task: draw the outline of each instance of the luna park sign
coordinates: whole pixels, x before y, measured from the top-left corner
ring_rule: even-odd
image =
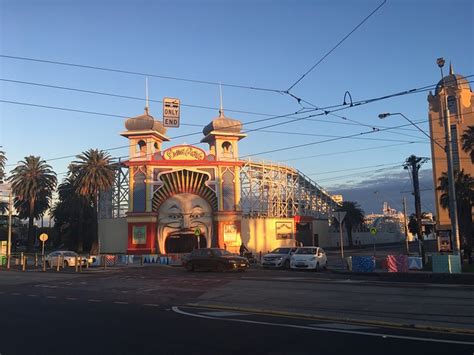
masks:
[[[190,146],[176,146],[168,149],[163,152],[163,158],[167,160],[204,160],[206,155],[203,150],[196,147]]]

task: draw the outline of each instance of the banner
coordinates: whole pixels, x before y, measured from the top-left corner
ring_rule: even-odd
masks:
[[[392,255],[388,255],[387,257],[387,261],[388,271],[391,272],[408,272],[408,257],[405,255],[396,255],[398,256]]]

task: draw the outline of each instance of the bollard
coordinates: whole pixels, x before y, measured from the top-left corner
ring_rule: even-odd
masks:
[[[24,254],[22,251],[20,254],[20,265],[23,265],[23,260]]]
[[[26,267],[27,257],[26,255],[23,256],[22,265],[22,271],[26,271]]]
[[[38,266],[38,256],[36,252],[35,255],[35,262],[34,264],[35,270]]]
[[[89,267],[89,258],[87,258],[86,261],[86,269],[90,268]]]
[[[58,255],[57,258],[57,267],[56,271],[59,272],[60,270],[60,255]]]
[[[79,259],[77,255],[76,254],[75,261],[75,271],[77,274],[78,270],[78,265]]]
[[[140,258],[140,262],[142,266],[144,262],[144,260],[143,253]]]
[[[83,272],[82,271],[82,265],[83,267],[82,263],[83,265],[82,255],[80,260],[79,267],[79,273]]]
[[[46,261],[44,257],[42,259],[42,271],[45,272],[46,270]]]
[[[10,268],[11,256],[9,253],[7,256],[7,270],[11,269]]]

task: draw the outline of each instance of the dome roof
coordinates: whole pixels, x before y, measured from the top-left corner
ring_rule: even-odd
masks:
[[[218,131],[227,133],[231,133],[240,134],[242,128],[242,124],[240,121],[230,118],[224,116],[223,110],[221,110],[219,116],[213,120],[207,125],[203,128],[203,134],[206,136],[213,131]]]
[[[166,129],[160,121],[154,119],[149,113],[148,109],[146,107],[144,114],[132,118],[126,119],[125,126],[128,131],[132,131],[153,130],[163,135],[166,133]]]
[[[446,76],[441,80],[438,83],[435,90],[435,95],[438,95],[440,91],[442,86],[446,87],[450,87],[454,88],[471,90],[470,86],[466,78],[461,75],[451,73],[450,75]]]

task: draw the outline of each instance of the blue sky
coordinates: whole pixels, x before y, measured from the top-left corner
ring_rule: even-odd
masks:
[[[0,0],[0,54],[113,68],[200,80],[285,90],[376,7],[383,1],[194,1],[43,1]],[[341,104],[346,90],[357,101],[433,84],[440,80],[435,58],[442,56],[453,63],[455,71],[466,76],[474,73],[473,42],[473,3],[468,0],[440,1],[414,1],[390,0],[294,88],[291,93],[320,107]],[[400,209],[401,193],[374,200],[370,182],[397,177],[393,182],[403,191],[410,187],[408,176],[400,166],[410,154],[430,157],[429,140],[413,128],[368,134],[362,139],[345,139],[261,155],[260,152],[328,139],[317,135],[343,136],[370,131],[373,125],[390,127],[405,124],[402,117],[394,116],[382,121],[376,117],[381,112],[402,112],[413,120],[426,120],[428,103],[426,92],[386,100],[337,112],[347,119],[323,115],[315,120],[302,120],[251,133],[240,144],[241,155],[283,163],[296,167],[334,193],[343,188],[347,199],[351,197],[351,189],[367,189],[358,200],[369,213],[387,200]],[[126,145],[127,141],[118,134],[124,130],[124,119],[0,103],[0,143],[12,165],[30,153],[48,159],[77,154],[91,147],[104,149]],[[0,58],[0,77],[4,79],[54,85],[144,98],[144,77]],[[0,81],[1,100],[71,108],[130,117],[143,113],[144,102]],[[179,97],[183,104],[210,106],[215,110],[182,107],[182,123],[204,126],[218,114],[219,90],[217,86],[154,78],[149,78],[150,98],[157,100],[167,97]],[[232,109],[278,115],[292,113],[302,108],[292,97],[276,93],[223,87],[226,115],[246,123],[266,116],[231,112]],[[183,127],[168,130],[169,137],[201,131],[200,127]],[[57,173],[64,173],[72,158],[49,161]],[[165,146],[200,142],[202,134],[173,140]],[[263,123],[246,125],[247,130],[289,120],[282,118]],[[161,114],[161,103],[151,103],[151,113],[158,119]],[[111,151],[112,156],[124,156],[128,152],[126,148]],[[427,130],[427,123],[420,123]]]

